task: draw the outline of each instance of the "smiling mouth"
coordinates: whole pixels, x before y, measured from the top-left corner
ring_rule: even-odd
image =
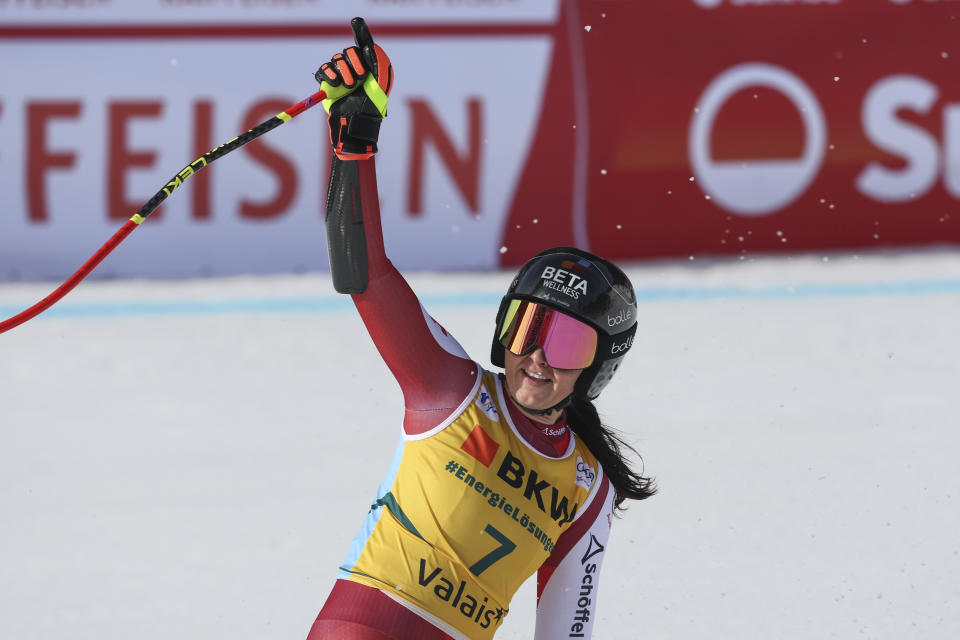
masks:
[[[525,376],[537,382],[547,382],[551,381],[551,378],[532,372],[526,369],[521,369]]]

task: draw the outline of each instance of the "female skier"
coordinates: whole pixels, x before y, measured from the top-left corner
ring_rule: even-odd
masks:
[[[545,250],[523,266],[500,304],[490,358],[505,374],[485,372],[428,313],[384,253],[373,154],[394,78],[390,61],[358,17],[352,23],[356,42],[319,69],[317,77],[326,93],[333,150],[327,205],[328,247],[335,289],[351,295],[376,346],[402,388],[405,406],[401,441],[372,506],[340,570],[339,578],[309,633],[308,640],[409,640],[490,639],[503,622],[514,592],[534,571],[538,574],[536,639],[590,638],[596,613],[598,577],[615,508],[627,499],[644,499],[655,492],[649,479],[631,470],[621,454],[623,443],[601,424],[592,402],[607,385],[631,345],[636,327],[636,304],[632,284],[618,267],[590,253],[567,247]]]

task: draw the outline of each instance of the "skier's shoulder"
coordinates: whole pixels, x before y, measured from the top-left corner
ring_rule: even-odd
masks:
[[[452,355],[462,359],[473,361],[471,357],[453,335],[439,322],[421,305],[421,310],[423,314],[424,320],[434,340],[443,350]]]

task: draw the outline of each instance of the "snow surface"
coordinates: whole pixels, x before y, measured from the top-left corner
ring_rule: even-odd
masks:
[[[861,256],[842,255],[638,265],[628,270],[640,292],[640,330],[632,354],[600,401],[601,413],[637,447],[660,486],[660,495],[632,506],[614,526],[603,571],[595,638],[759,639],[960,638],[960,399],[960,254],[940,252]],[[0,337],[0,639],[224,639],[305,638],[387,465],[398,435],[401,399],[348,300],[334,294],[326,275],[204,280],[89,282],[41,317]],[[493,313],[511,274],[411,274],[410,280],[432,313],[486,364]],[[534,590],[530,581],[519,592],[498,639],[532,638]],[[50,292],[52,284],[0,285],[0,317],[8,317]]]

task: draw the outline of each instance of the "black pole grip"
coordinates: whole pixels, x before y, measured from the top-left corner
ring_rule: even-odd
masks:
[[[360,17],[356,17],[351,20],[351,25],[354,35],[355,43],[367,65],[371,68],[375,76],[379,77],[378,72],[377,57],[374,48],[374,42],[370,31],[364,19]]]

